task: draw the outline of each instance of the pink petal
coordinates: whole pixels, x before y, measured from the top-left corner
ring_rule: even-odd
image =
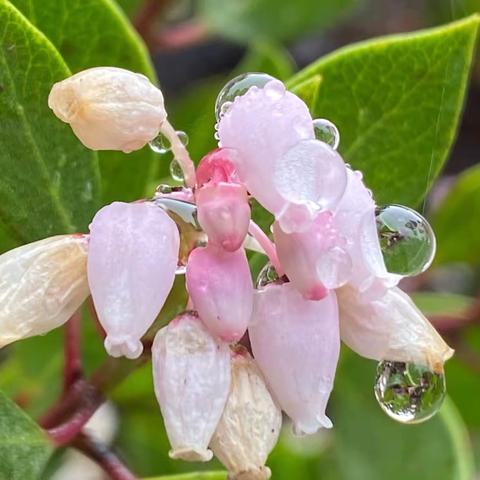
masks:
[[[207,184],[197,190],[195,196],[197,205],[198,221],[208,236],[209,242],[222,246],[223,250],[234,251],[240,248],[247,234],[250,218],[250,207],[248,201],[248,196],[245,187],[239,184],[221,182],[216,184]]]
[[[137,358],[141,353],[143,348],[140,339],[152,324],[163,306],[173,284],[179,251],[179,233],[176,225],[162,209],[148,203],[137,203],[131,204],[116,202],[103,208],[97,213],[90,226],[91,231],[88,261],[88,280],[97,312],[101,323],[107,334],[105,346],[109,354],[116,357],[124,355],[129,358]]]
[[[162,413],[166,429],[172,449],[169,454],[171,458],[179,458],[190,461],[209,461],[212,457],[212,452],[208,450],[208,446],[223,412],[226,403],[230,385],[230,352],[227,344],[220,343],[213,339],[198,318],[190,314],[186,313],[173,320],[167,327],[162,328],[156,335],[152,349],[153,374],[155,391]]]
[[[213,335],[227,342],[232,342],[240,340],[246,331],[252,312],[253,300],[253,285],[247,259],[244,250],[240,249],[234,252],[227,252],[214,245],[209,245],[205,248],[197,248],[190,255],[187,266],[186,277],[187,288],[194,306],[202,320]]]
[[[282,408],[294,422],[295,431],[299,433],[313,434],[321,427],[329,428],[333,425],[325,414],[325,409],[333,384],[340,346],[337,303],[335,293],[331,292],[321,301],[306,301],[290,282],[282,285],[270,285],[256,292],[253,316],[249,331],[254,356],[263,373],[272,392]]]
[[[236,150],[236,155],[232,157],[240,180],[245,184],[248,190],[266,209],[275,214],[281,212],[288,202],[278,192],[273,177],[279,159],[292,147],[302,140],[314,138],[312,119],[305,103],[293,94],[287,91],[281,82],[275,80],[267,83],[263,89],[252,88],[244,95],[236,98],[233,104],[221,118],[218,128],[221,147]]]
[[[231,159],[234,154],[236,153],[231,150],[223,148],[217,148],[206,155],[200,160],[196,172],[198,186],[200,187],[207,183],[230,182],[236,182],[238,180],[234,165]]]

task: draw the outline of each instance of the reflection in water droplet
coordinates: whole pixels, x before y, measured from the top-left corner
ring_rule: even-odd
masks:
[[[171,161],[169,168],[172,179],[176,181],[183,182],[184,180],[184,174],[182,169],[178,161],[174,159],[174,160]]]
[[[326,119],[315,119],[313,121],[314,131],[316,139],[321,141],[327,144],[331,147],[336,150],[338,147],[340,140],[340,134],[337,128],[333,123]]]
[[[184,146],[187,146],[189,141],[189,138],[186,132],[180,130],[175,132],[180,141]]]
[[[165,136],[161,133],[159,133],[158,136],[149,142],[149,146],[152,151],[158,154],[165,154],[171,150],[171,144],[167,137]]]
[[[177,274],[181,274],[185,273],[185,267],[187,263],[190,252],[197,247],[207,245],[207,237],[199,225],[197,218],[197,209],[195,205],[191,203],[171,198],[160,197],[153,200],[154,204],[164,209],[176,223],[180,232],[180,248]]]
[[[244,95],[251,87],[261,88],[274,79],[272,76],[262,73],[251,72],[237,76],[228,82],[221,90],[217,98],[215,106],[215,113],[217,121],[224,115],[233,102],[236,97]]]
[[[405,276],[415,276],[425,271],[431,264],[434,258],[436,249],[436,240],[432,229],[426,219],[412,209],[397,205],[391,205],[377,209],[376,220],[380,243],[386,267],[389,272]]]
[[[282,283],[282,279],[279,277],[277,272],[272,264],[269,261],[262,269],[259,273],[256,280],[256,288],[261,289],[272,283]]]
[[[434,416],[440,408],[445,397],[446,391],[445,374],[434,372],[426,366],[411,363],[383,361],[378,364],[376,381],[374,389],[376,398],[383,411],[390,417],[398,422],[411,424],[424,422]]]

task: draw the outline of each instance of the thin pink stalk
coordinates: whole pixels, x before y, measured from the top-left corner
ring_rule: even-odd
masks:
[[[70,319],[65,326],[64,337],[64,391],[68,391],[69,387],[82,377],[83,370],[82,366],[81,357],[80,336],[81,338],[81,314],[77,311]]]
[[[248,232],[255,239],[262,248],[277,272],[280,277],[284,275],[284,273],[277,255],[276,248],[274,244],[257,224],[251,219]]]

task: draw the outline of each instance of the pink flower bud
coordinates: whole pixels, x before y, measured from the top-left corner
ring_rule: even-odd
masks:
[[[252,348],[255,359],[260,367],[274,396],[281,407],[293,420],[295,433],[314,434],[320,427],[331,428],[332,424],[330,420],[324,413],[332,387],[340,349],[337,300],[333,290],[321,301],[311,301],[304,299],[290,282],[280,285],[272,284],[256,292],[254,310],[249,331]]]
[[[411,362],[429,366],[435,371],[442,372],[444,362],[452,356],[453,351],[444,341],[434,328],[406,294],[398,288],[389,289],[380,299],[366,303],[362,301],[361,295],[353,288],[347,286],[337,290],[340,312],[340,322],[341,338],[352,350],[365,357],[377,360],[385,360],[403,362]]]
[[[278,256],[282,266],[289,279],[298,291],[302,293],[306,299],[319,300],[327,294],[327,289],[337,288],[345,283],[351,274],[352,267],[350,257],[346,252],[344,242],[339,237],[335,227],[332,214],[327,211],[318,214],[310,228],[303,232],[285,233],[276,221],[273,226],[273,232]]]
[[[0,298],[2,302],[0,313],[0,348],[17,340],[46,333],[64,324],[82,304],[89,294],[86,268],[88,243],[85,235],[63,235],[45,239],[16,248],[0,256]]]
[[[167,116],[161,91],[157,88],[144,76],[124,69],[112,67],[97,67],[82,71],[54,85],[50,93],[48,101],[49,106],[62,121],[69,123],[74,132],[84,145],[94,150],[120,150],[127,153],[139,149],[157,136],[161,127]]]
[[[238,183],[238,178],[232,158],[235,152],[229,149],[221,148],[217,148],[210,152],[201,159],[196,170],[196,174],[198,186],[200,187],[208,183],[214,184],[222,182],[232,183]]]
[[[212,457],[212,452],[207,448],[224,409],[230,385],[230,354],[228,345],[214,340],[197,317],[189,313],[185,313],[177,318],[157,333],[152,348],[153,374],[155,391],[163,416],[166,430],[172,449],[169,454],[171,458],[192,461],[209,461]]]
[[[210,242],[219,245],[226,250],[232,252],[240,248],[247,234],[250,218],[250,207],[248,203],[248,196],[245,187],[239,184],[221,182],[216,184],[206,185],[197,190],[195,195],[196,199],[199,223],[207,234]]]
[[[105,347],[108,353],[115,357],[124,355],[129,358],[137,358],[144,348],[140,340],[155,320],[164,304],[173,284],[177,264],[179,248],[179,234],[176,224],[162,209],[149,203],[135,203],[131,204],[116,202],[103,208],[97,213],[90,226],[90,243],[88,261],[88,279],[94,303],[101,323],[106,332]]]
[[[201,319],[212,334],[226,342],[232,342],[240,340],[246,331],[252,312],[253,298],[253,285],[247,259],[244,250],[240,249],[234,252],[228,252],[214,245],[195,249],[190,255],[187,266],[186,277],[186,285],[195,309],[197,310]]]
[[[248,352],[242,348],[232,353],[231,373],[232,379],[229,396],[221,419],[210,444],[211,448],[215,455],[226,467],[232,480],[264,480],[270,478],[271,473],[269,468],[264,465],[268,457],[277,442],[280,433],[282,422],[282,416],[280,408],[276,405],[269,392],[259,368]]]

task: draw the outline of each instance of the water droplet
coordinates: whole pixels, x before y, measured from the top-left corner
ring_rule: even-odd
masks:
[[[436,247],[436,240],[432,229],[426,219],[412,209],[398,205],[391,205],[377,209],[376,216],[377,230],[386,267],[389,272],[405,276],[415,276],[425,271],[431,264],[435,255]]]
[[[244,95],[251,87],[263,88],[263,86],[274,79],[272,76],[262,73],[251,72],[237,76],[228,82],[221,90],[217,98],[215,106],[215,113],[217,121],[224,115],[233,102],[236,97]]]
[[[189,255],[194,248],[207,245],[207,237],[200,226],[197,219],[197,206],[191,203],[176,199],[163,197],[159,197],[153,200],[154,204],[165,210],[178,226],[180,233],[180,247],[177,274],[184,274]]]
[[[340,140],[340,134],[337,128],[333,123],[326,119],[315,119],[313,121],[314,131],[316,139],[321,141],[327,144],[332,148],[336,150],[338,147]]]
[[[180,141],[184,146],[187,146],[189,141],[189,138],[186,132],[180,130],[175,132]]]
[[[256,284],[256,289],[261,289],[272,283],[281,283],[281,279],[278,274],[273,265],[269,261],[261,270],[257,277]]]
[[[167,137],[161,133],[159,133],[159,135],[149,142],[149,146],[152,151],[158,154],[164,154],[168,153],[171,149],[171,144]]]
[[[423,422],[433,417],[439,411],[446,394],[445,374],[435,372],[425,366],[411,363],[383,361],[378,364],[376,380],[374,389],[376,398],[383,411],[390,417],[399,422],[412,424]]]
[[[169,194],[173,192],[173,188],[175,188],[170,185],[166,184],[161,184],[156,187],[156,192],[162,194]]]
[[[171,176],[175,181],[183,182],[184,180],[184,176],[183,171],[178,161],[174,159],[175,160],[172,160],[169,167]]]

